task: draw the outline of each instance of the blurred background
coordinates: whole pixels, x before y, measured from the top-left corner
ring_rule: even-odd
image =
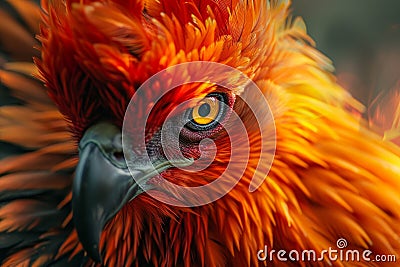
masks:
[[[359,100],[365,105],[370,106],[380,93],[396,87],[400,90],[400,36],[400,0],[293,0],[293,11],[295,15],[303,17],[309,33],[315,40],[318,48],[326,54],[334,63],[339,83],[346,88]]]

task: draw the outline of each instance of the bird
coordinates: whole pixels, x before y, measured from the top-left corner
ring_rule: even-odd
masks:
[[[289,0],[189,0],[183,1],[153,0],[42,0],[39,7],[35,1],[6,0],[0,6],[2,16],[0,74],[3,95],[0,110],[0,137],[2,149],[0,164],[0,266],[338,266],[397,266],[395,261],[340,260],[330,257],[325,250],[368,252],[369,260],[378,255],[400,257],[400,148],[395,143],[385,140],[360,117],[365,108],[337,83],[332,62],[317,49],[301,18],[292,18]],[[150,101],[172,77],[143,87],[151,77],[171,67],[198,62],[209,62],[237,70],[258,87],[269,106],[260,106],[273,115],[273,123],[254,127],[256,117],[240,96],[249,92],[249,83],[239,81],[238,89],[221,88],[214,83],[204,82],[182,85],[155,104]],[[235,172],[226,178],[236,181],[234,187],[218,199],[199,205],[185,205],[182,194],[156,185],[167,181],[187,188],[206,185],[217,179],[229,163],[238,164],[230,155],[230,138],[223,126],[234,128],[238,123],[243,124],[248,135],[231,138],[248,140],[250,153],[242,173]],[[172,164],[161,150],[161,128],[172,110],[172,119],[184,124],[177,139],[182,165],[191,165],[213,148],[215,152],[212,162],[203,169],[191,172]],[[261,133],[274,136],[273,159],[268,172],[256,173],[263,149]],[[155,110],[146,120],[144,146],[128,147],[123,133],[140,135],[136,126],[148,114],[148,104]],[[274,251],[314,251],[322,257],[307,260],[268,253]],[[249,187],[255,175],[261,175],[262,182],[253,192]],[[189,99],[198,99],[186,105],[174,108]],[[144,162],[140,155],[148,153],[149,159]],[[155,173],[148,165],[148,161],[155,166]],[[130,105],[140,91],[139,100]],[[176,76],[190,75],[177,72]],[[212,140],[212,145],[202,139]]]

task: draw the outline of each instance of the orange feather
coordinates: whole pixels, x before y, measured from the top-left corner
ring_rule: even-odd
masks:
[[[38,229],[22,248],[16,245],[0,258],[3,266],[40,266],[60,260],[72,265],[83,261],[88,266],[100,266],[85,257],[72,223],[70,205],[73,170],[77,161],[76,142],[90,125],[104,117],[120,126],[128,103],[138,86],[158,71],[175,64],[200,60],[222,63],[241,70],[254,81],[267,97],[275,118],[277,145],[274,163],[262,186],[252,194],[247,190],[258,161],[260,142],[256,132],[250,133],[252,153],[246,170],[239,184],[223,198],[211,204],[194,208],[178,208],[161,203],[147,195],[142,195],[125,206],[107,225],[102,234],[100,245],[106,266],[140,266],[144,260],[154,266],[266,266],[255,255],[265,245],[274,249],[298,250],[313,249],[319,252],[333,246],[340,237],[349,241],[349,249],[370,250],[375,254],[392,254],[400,257],[400,149],[363,125],[353,114],[354,110],[362,113],[363,107],[335,82],[331,62],[316,50],[301,19],[291,20],[289,16],[290,1],[200,1],[74,0],[60,1],[44,0],[40,37],[42,56],[35,60],[46,89],[25,72],[36,69],[31,65],[15,63],[4,65],[0,71],[1,79],[15,97],[23,101],[23,105],[0,106],[0,140],[25,148],[22,154],[0,160],[0,234],[30,234],[29,230]],[[189,185],[208,182],[223,170],[216,164],[214,169],[208,169],[201,173],[177,177],[174,171],[165,172],[165,178]],[[396,263],[379,264],[372,262],[330,262],[326,256],[321,262],[312,262],[312,266],[396,266]],[[15,26],[14,36],[32,45],[31,35]],[[194,96],[203,95],[210,87],[182,87],[180,92],[191,91]],[[276,259],[267,266],[311,266],[306,262],[280,262]],[[217,162],[229,161],[229,153],[217,154]],[[32,28],[34,17],[23,11],[23,17]],[[15,191],[28,195],[15,199]],[[17,10],[22,10],[17,1],[11,1]],[[54,197],[50,204],[46,195]],[[218,145],[225,149],[223,139]],[[37,8],[30,7],[36,15]]]

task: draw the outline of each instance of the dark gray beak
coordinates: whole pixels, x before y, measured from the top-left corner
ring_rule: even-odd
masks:
[[[87,130],[79,145],[79,163],[76,169],[72,192],[73,192],[72,202],[73,218],[79,239],[88,255],[97,262],[101,262],[101,255],[99,249],[100,236],[104,226],[127,202],[138,195],[143,192],[132,177],[126,165],[123,157],[120,132],[116,127],[106,123],[101,123]],[[142,175],[139,170],[136,175]]]
[[[127,166],[122,149],[122,140],[121,131],[112,124],[102,122],[91,127],[86,131],[79,144],[79,162],[76,168],[72,191],[72,201],[73,219],[79,239],[83,246],[89,257],[98,262],[102,262],[99,244],[102,231],[107,222],[115,216],[122,208],[125,204],[139,195],[144,192],[143,188],[149,189],[153,189],[154,185],[149,185],[148,180],[172,166],[170,161],[157,154],[153,160],[143,160],[140,155],[132,161],[133,166]],[[174,161],[175,166],[188,166],[193,163],[192,159]]]

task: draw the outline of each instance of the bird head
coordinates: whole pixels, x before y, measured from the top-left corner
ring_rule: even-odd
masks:
[[[289,126],[294,122],[283,115],[288,113],[286,104],[294,99],[288,95],[289,90],[307,78],[316,88],[322,83],[331,83],[325,69],[331,66],[307,44],[313,43],[306,34],[301,20],[287,23],[289,1],[199,1],[77,0],[55,1],[42,1],[44,12],[40,36],[42,57],[36,61],[50,96],[69,124],[79,152],[79,162],[76,168],[72,191],[72,210],[76,231],[63,247],[74,255],[81,250],[79,243],[76,247],[68,245],[78,239],[89,256],[96,261],[104,260],[109,265],[128,265],[132,262],[152,262],[156,254],[167,262],[191,262],[192,256],[212,265],[224,258],[227,253],[239,253],[241,241],[246,243],[244,262],[251,262],[249,250],[271,237],[271,232],[261,227],[260,214],[270,217],[275,208],[272,202],[262,208],[257,197],[249,198],[249,187],[254,176],[265,179],[275,150],[274,144],[270,144],[266,152],[270,160],[263,160],[263,149],[267,147],[262,132],[273,141],[275,137],[275,127],[271,114],[282,123],[276,125],[279,139],[279,125]],[[258,238],[251,242],[242,225],[246,220],[252,221],[247,226],[259,226]],[[187,188],[199,188],[218,180],[231,163],[231,168],[222,183],[202,191],[194,191]],[[224,225],[225,212],[233,207],[241,207],[245,215],[233,212],[229,225]],[[314,90],[314,98],[329,101],[336,93]],[[261,187],[261,194],[268,195],[279,187]],[[298,98],[297,106],[301,106],[305,98]],[[264,172],[256,172],[260,164],[264,166]],[[218,238],[219,233],[226,231],[224,237]],[[202,62],[217,64],[210,67]],[[258,123],[261,116],[265,123]],[[211,259],[209,254],[218,255]]]

